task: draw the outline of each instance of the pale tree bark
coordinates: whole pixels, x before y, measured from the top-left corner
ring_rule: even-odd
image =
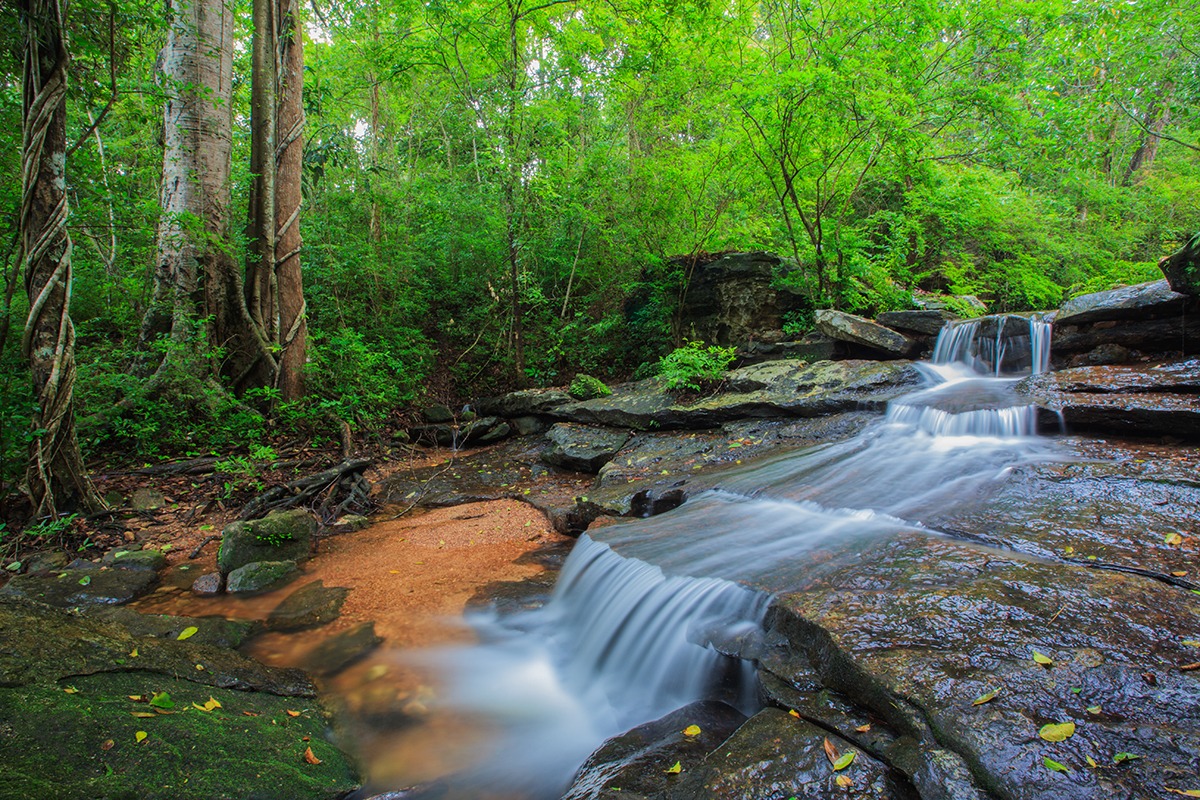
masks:
[[[203,374],[190,375],[203,360],[197,356],[202,343],[194,326],[202,318],[208,319],[207,340],[223,357],[205,371],[238,380],[258,364],[272,359],[270,350],[252,322],[243,296],[241,275],[236,268],[228,246],[232,141],[232,82],[233,6],[228,0],[180,0],[172,10],[172,22],[162,54],[162,82],[167,98],[164,108],[164,155],[160,202],[162,210],[158,231],[153,301],[142,323],[141,342],[144,347],[163,335],[173,342],[157,365],[156,378],[164,377],[167,367],[178,367],[191,377],[202,378]]]
[[[299,22],[299,0],[279,0],[279,47],[281,51],[277,117],[278,139],[275,206],[277,218],[274,262],[276,271],[280,322],[278,329],[280,352],[276,383],[282,400],[295,400],[303,395],[303,371],[307,347],[307,327],[300,254],[301,250],[300,219],[302,199],[303,129],[305,120],[302,102],[303,78],[302,32]]]
[[[1127,186],[1132,184],[1137,173],[1142,169],[1151,167],[1156,159],[1162,135],[1170,121],[1170,103],[1174,89],[1172,81],[1167,81],[1159,90],[1155,98],[1145,112],[1141,124],[1142,136],[1138,146],[1125,170],[1122,183]]]
[[[32,422],[34,429],[24,487],[33,503],[35,517],[53,517],[72,509],[102,510],[103,504],[86,473],[75,432],[73,389],[76,377],[74,354],[75,331],[69,314],[73,278],[71,264],[72,243],[66,226],[69,213],[65,182],[66,144],[66,89],[68,56],[60,0],[22,0],[25,50],[23,77],[22,199],[19,221],[21,253],[30,308],[23,332],[22,349],[29,361],[37,403]]]

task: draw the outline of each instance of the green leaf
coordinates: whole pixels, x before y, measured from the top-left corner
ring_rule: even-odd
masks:
[[[1119,752],[1115,754],[1113,759],[1114,763],[1121,763],[1125,761],[1130,761],[1144,758],[1141,756],[1126,752]]]
[[[1067,722],[1065,723],[1053,723],[1042,726],[1038,734],[1040,738],[1050,742],[1061,742],[1074,735],[1076,728],[1075,722]]]
[[[90,575],[85,575],[78,581],[79,585],[83,586],[87,586],[91,583],[92,579]]]
[[[1102,713],[1102,709],[1100,705],[1096,705],[1085,708],[1089,714],[1098,715]]]
[[[991,701],[997,696],[1001,689],[998,687],[978,697],[973,701],[973,705],[977,706],[985,704]]]
[[[844,754],[833,763],[833,767],[834,771],[840,771],[845,769],[853,763],[858,752],[851,750]]]
[[[188,639],[198,632],[198,628],[195,626],[188,626],[178,635],[177,640],[182,641]]]
[[[1032,658],[1037,663],[1044,666],[1051,666],[1055,663],[1051,658],[1035,650],[1032,650]]]
[[[167,692],[157,692],[152,695],[149,705],[159,708],[166,709],[170,709],[175,707],[175,703]]]
[[[1059,772],[1068,773],[1069,769],[1064,765],[1048,757],[1044,757],[1043,762],[1044,766],[1053,771]]]

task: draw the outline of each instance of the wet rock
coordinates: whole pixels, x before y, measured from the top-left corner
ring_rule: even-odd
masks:
[[[70,560],[69,556],[61,551],[46,551],[27,555],[22,563],[25,573],[36,573],[64,569]]]
[[[286,560],[284,561],[259,561],[246,564],[231,571],[227,576],[226,590],[231,593],[247,594],[261,592],[278,586],[292,579],[298,572],[296,561]]]
[[[820,332],[835,339],[866,347],[887,357],[902,358],[914,356],[919,349],[919,343],[910,337],[861,317],[842,312],[825,309],[816,313],[816,326]]]
[[[426,422],[433,424],[449,423],[453,422],[455,418],[452,410],[444,405],[437,404],[425,408],[421,413]]]
[[[545,432],[550,427],[551,423],[540,417],[534,416],[521,416],[510,421],[515,433],[520,436],[527,436]]]
[[[900,733],[918,739],[926,749],[956,752],[993,795],[1019,800],[1148,796],[1194,776],[1200,726],[1196,679],[1178,667],[1195,659],[1183,642],[1200,624],[1200,602],[1192,594],[1138,577],[1025,559],[914,531],[827,553],[821,571],[795,576],[801,588],[779,596],[767,622],[771,632],[787,641],[786,652],[807,662],[798,679],[806,682],[814,669],[823,684],[879,716]],[[1074,721],[1076,733],[1064,743],[1050,743],[1037,737],[1041,725]],[[790,683],[788,659],[764,659],[764,667]],[[1067,766],[1070,775],[1051,771],[1042,762],[1047,757]],[[1114,765],[1115,753],[1131,752],[1144,758]],[[1034,651],[1052,658],[1052,668],[1033,662]],[[1110,767],[1093,770],[1084,761],[1085,754]],[[973,700],[999,688],[992,701],[975,706]],[[937,781],[937,763],[921,774]],[[1152,687],[1142,674],[1156,675]],[[1100,715],[1084,710],[1099,705]]]
[[[147,593],[159,580],[154,570],[100,567],[86,562],[81,566],[53,572],[30,573],[13,577],[6,585],[0,588],[0,595],[22,598],[60,607],[125,604]]]
[[[511,426],[506,422],[499,422],[478,437],[477,441],[481,444],[490,444],[501,440],[512,434],[513,430]]]
[[[1129,362],[1134,359],[1134,353],[1124,346],[1114,343],[1100,344],[1091,350],[1074,356],[1068,361],[1068,366],[1072,367],[1081,366],[1092,366],[1118,364]]]
[[[581,472],[596,473],[605,464],[612,459],[628,440],[630,435],[627,431],[599,428],[567,423],[558,423],[546,434],[551,446],[542,455],[543,460],[552,465]]]
[[[135,569],[147,569],[156,571],[166,566],[167,561],[165,556],[161,551],[153,549],[132,550],[116,549],[105,554],[101,563],[111,566]]]
[[[325,587],[322,580],[316,580],[298,589],[281,602],[270,614],[266,622],[267,629],[279,631],[295,631],[320,626],[338,618],[342,606],[350,590],[342,587]]]
[[[766,709],[755,715],[697,767],[682,771],[677,783],[665,796],[670,800],[746,800],[765,797],[802,800],[825,800],[845,792],[835,781],[839,777],[850,779],[852,792],[863,797],[901,799],[912,795],[904,793],[905,786],[897,787],[887,766],[839,737],[777,709]],[[834,771],[824,748],[827,738],[839,754],[856,753],[853,763],[840,773]]]
[[[1200,298],[1200,233],[1193,236],[1180,250],[1159,262],[1159,266],[1173,291]]]
[[[667,391],[664,382],[658,378],[651,378],[640,382],[612,387],[613,395],[592,400],[566,403],[553,409],[552,416],[562,420],[584,424],[600,425],[641,430],[670,424],[678,428],[678,419],[670,412],[675,400]]]
[[[479,413],[506,418],[526,417],[544,414],[556,407],[573,400],[566,392],[560,389],[530,389],[513,392],[499,397],[481,399],[476,403]]]
[[[681,269],[691,276],[680,311],[681,332],[689,338],[712,344],[728,345],[779,337],[786,313],[807,307],[807,300],[799,290],[781,284],[778,279],[797,268],[770,252],[729,253],[714,260],[696,263],[685,257],[677,260]]]
[[[801,360],[809,362],[828,360],[841,354],[839,344],[836,340],[817,332],[810,332],[798,340],[773,342],[754,340],[738,347],[738,363],[745,365],[771,360],[784,359]]]
[[[957,319],[956,315],[944,309],[926,309],[924,310],[909,310],[885,312],[878,315],[875,321],[881,325],[896,330],[930,336],[937,336],[947,322]]]
[[[301,561],[307,559],[311,551],[313,537],[317,529],[316,520],[306,510],[297,510],[273,513],[262,519],[232,523],[224,528],[217,561],[220,572],[225,576],[239,567],[258,561]]]
[[[630,800],[659,797],[678,783],[680,778],[665,771],[675,763],[686,764],[689,770],[724,742],[746,719],[745,715],[724,703],[708,701],[691,704],[607,741],[588,758],[580,768],[563,800],[599,800],[616,796]],[[683,731],[694,724],[701,732],[694,736],[684,735]]]
[[[1152,282],[1078,296],[1063,304],[1056,315],[1055,324],[1064,326],[1114,320],[1132,320],[1174,315],[1183,310],[1188,303],[1188,297],[1170,289],[1167,279]]]
[[[367,655],[383,641],[375,632],[373,622],[365,622],[325,639],[303,658],[303,666],[306,671],[319,676],[327,677],[335,674]]]
[[[1188,438],[1200,438],[1200,359],[1195,358],[1161,363],[1098,367],[1078,367],[1032,376],[1018,384],[1018,391],[1032,402],[1051,412],[1048,423],[1060,418],[1071,429],[1096,430],[1134,435],[1166,435]]]
[[[220,594],[222,589],[222,577],[217,571],[199,576],[193,583],[190,590],[197,595],[206,596],[210,596]]]
[[[93,612],[94,618],[119,625],[135,637],[152,637],[162,639],[175,640],[190,627],[197,630],[186,639],[193,644],[232,649],[239,647],[249,636],[261,627],[257,621],[231,620],[217,616],[195,617],[143,614],[129,607],[107,607]]]
[[[200,800],[221,797],[254,797],[266,800],[332,800],[354,790],[359,783],[351,760],[328,740],[329,717],[314,699],[313,685],[297,671],[271,669],[229,650],[188,640],[132,636],[122,624],[83,617],[37,604],[0,597],[0,763],[4,764],[0,795],[7,798],[71,797]],[[183,713],[160,715],[151,720],[134,718],[129,711],[148,708],[126,698],[165,692]],[[208,713],[191,710],[191,703],[205,704],[211,696],[223,706]],[[300,743],[311,746],[321,764],[304,763]],[[139,745],[133,735],[140,729],[150,734]],[[290,717],[285,710],[302,711],[299,717]]]
[[[143,512],[156,510],[162,508],[166,503],[165,497],[162,493],[152,489],[146,488],[139,488],[133,492],[129,500],[130,506],[133,510]]]

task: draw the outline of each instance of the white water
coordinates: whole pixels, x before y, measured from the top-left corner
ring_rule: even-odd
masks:
[[[550,602],[542,609],[504,619],[477,619],[482,645],[440,653],[435,661],[449,678],[448,704],[482,716],[499,729],[495,751],[467,780],[466,786],[510,789],[541,797],[557,797],[583,759],[605,739],[698,699],[719,698],[753,712],[755,691],[752,666],[718,653],[713,644],[751,637],[760,625],[771,595],[813,575],[833,552],[867,558],[872,544],[904,530],[940,535],[922,523],[949,505],[983,497],[1016,466],[1053,458],[1053,443],[1036,437],[1034,409],[1019,403],[1012,390],[1015,370],[1024,361],[1026,373],[1046,369],[1050,326],[1040,320],[1012,317],[986,320],[994,330],[981,337],[982,320],[949,325],[939,337],[927,387],[892,403],[885,418],[847,441],[778,456],[724,475],[721,490],[704,493],[670,513],[600,529],[601,542],[583,535],[565,565]]]

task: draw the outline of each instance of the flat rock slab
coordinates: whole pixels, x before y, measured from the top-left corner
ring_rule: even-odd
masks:
[[[149,614],[143,614],[129,607],[119,606],[95,609],[90,614],[93,618],[117,624],[126,630],[134,637],[151,637],[176,640],[190,629],[196,629],[184,639],[193,643],[231,649],[237,648],[262,626],[256,621],[232,620],[217,616],[195,617]]]
[[[333,675],[365,656],[377,647],[384,640],[375,633],[374,622],[364,622],[333,635],[321,642],[302,659],[304,668],[309,672],[324,677]]]
[[[843,312],[825,309],[816,312],[816,326],[818,331],[834,339],[865,347],[892,358],[903,358],[913,356],[919,349],[919,343],[909,336],[864,318]]]
[[[26,599],[60,607],[107,605],[122,605],[146,594],[158,581],[157,573],[148,569],[130,569],[89,565],[75,568],[16,576],[0,589],[0,595]]]
[[[1078,296],[1069,300],[1060,307],[1055,319],[1057,325],[1077,325],[1101,321],[1141,319],[1178,313],[1190,302],[1186,295],[1173,291],[1165,279],[1146,283]]]
[[[286,598],[271,612],[266,621],[267,628],[276,631],[296,631],[324,625],[336,619],[340,614],[341,608],[350,590],[343,587],[326,587],[320,579],[302,586]]]
[[[551,465],[580,472],[596,473],[617,454],[631,436],[627,431],[565,423],[560,423],[553,426],[546,435],[551,445],[542,453],[542,459]]]
[[[879,324],[903,332],[917,333],[926,336],[937,336],[947,322],[957,319],[955,315],[944,309],[910,310],[884,312],[878,315],[875,321]]]
[[[915,531],[896,534],[825,556],[825,568],[794,576],[802,587],[779,597],[769,616],[769,631],[786,645],[761,660],[764,668],[787,681],[808,682],[813,671],[829,686],[927,746],[957,753],[992,795],[1016,800],[1166,796],[1164,787],[1192,789],[1200,764],[1200,678],[1180,668],[1196,661],[1197,649],[1184,644],[1200,632],[1200,597],[1136,576],[1035,561]],[[1069,722],[1076,726],[1073,736],[1057,744],[1038,737],[1043,725]],[[1035,651],[1054,661],[1049,667],[1034,662]],[[1067,774],[1046,767],[1046,759],[1065,765]],[[991,701],[973,704],[995,690]],[[1088,756],[1104,768],[1089,768]]]
[[[677,774],[668,772],[675,763],[686,764],[689,772],[719,746],[745,722],[746,716],[724,703],[707,701],[694,703],[607,741],[591,755],[579,770],[574,781],[562,800],[597,800],[618,797],[628,800],[648,800],[674,788],[680,782]],[[683,732],[694,725],[698,732],[690,736]]]
[[[1045,421],[1052,424],[1055,418],[1061,419],[1069,429],[1097,430],[1128,435],[1165,435],[1192,439],[1200,437],[1200,359],[1192,358],[1161,363],[1108,366],[1075,367],[1031,376],[1017,385],[1018,392],[1029,400],[1050,412]]]

